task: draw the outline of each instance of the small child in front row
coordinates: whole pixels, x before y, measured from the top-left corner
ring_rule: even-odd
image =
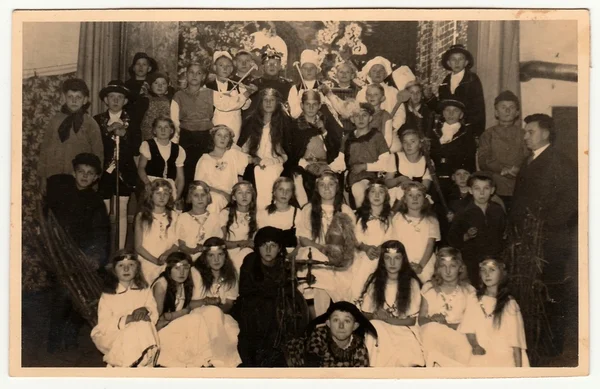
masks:
[[[144,278],[141,269],[141,265],[135,254],[121,252],[112,258],[110,271],[107,277],[105,287],[99,301],[98,310],[98,324],[92,329],[91,337],[98,350],[104,354],[103,360],[111,367],[154,367],[158,353],[158,336],[155,328],[158,318],[158,314],[155,299]]]
[[[409,262],[421,281],[426,282],[430,280],[433,274],[435,258],[434,250],[436,242],[441,240],[439,223],[432,210],[431,204],[427,197],[425,186],[423,184],[414,182],[409,182],[402,185],[403,196],[399,201],[399,210],[392,220],[393,234],[394,238],[403,243],[406,248]]]
[[[152,181],[161,178],[169,182],[173,190],[174,201],[180,199],[183,192],[185,181],[183,168],[186,157],[186,151],[180,146],[172,142],[175,131],[175,126],[173,121],[169,117],[161,116],[155,119],[152,125],[155,138],[144,141],[140,147],[140,157],[138,167],[138,172],[141,182],[138,199],[144,197],[144,187],[149,185]]]
[[[475,367],[529,367],[529,362],[526,351],[527,349],[522,315],[518,304],[510,294],[508,286],[509,277],[504,263],[495,257],[487,256],[479,265],[480,270],[479,274],[480,278],[479,285],[477,289],[477,299],[474,299],[468,304],[465,315],[457,331],[465,333],[473,352],[467,365]]]
[[[370,367],[368,352],[364,342],[365,333],[370,333],[377,338],[377,332],[371,323],[354,304],[346,301],[340,301],[330,305],[327,312],[313,320],[307,329],[304,337],[294,339],[286,345],[288,367]]]
[[[148,196],[144,200],[140,212],[136,215],[135,226],[135,250],[141,258],[142,270],[144,277],[148,282],[152,283],[164,269],[167,256],[172,252],[177,250],[175,228],[178,214],[173,209],[172,186],[165,180],[159,179],[151,182]]]
[[[495,190],[494,180],[488,174],[476,173],[471,176],[468,181],[469,191],[472,196],[472,200],[463,211],[454,217],[448,235],[448,241],[451,246],[461,250],[469,275],[472,285],[477,282],[479,274],[478,263],[484,255],[496,255],[502,251],[506,224],[506,219],[504,211],[501,206],[490,200]]]

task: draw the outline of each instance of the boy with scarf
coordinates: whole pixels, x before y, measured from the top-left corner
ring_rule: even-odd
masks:
[[[41,192],[45,194],[48,177],[58,174],[70,174],[72,170],[72,161],[79,153],[94,153],[103,163],[103,145],[98,124],[87,112],[89,105],[89,88],[82,79],[67,79],[62,86],[62,91],[65,102],[58,113],[48,123],[43,140],[40,147],[40,156],[38,164],[38,172]]]

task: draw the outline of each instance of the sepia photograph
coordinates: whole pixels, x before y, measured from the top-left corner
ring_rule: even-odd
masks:
[[[402,10],[398,9],[328,10],[147,10],[17,11],[13,12],[11,245],[10,262],[10,373],[15,376],[208,377],[338,377],[342,378],[582,376],[589,373],[588,222],[590,18],[588,10]]]

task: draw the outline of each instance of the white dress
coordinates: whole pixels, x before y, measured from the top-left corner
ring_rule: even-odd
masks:
[[[420,327],[422,340],[426,359],[427,367],[438,365],[444,367],[458,366],[457,363],[462,364],[467,363],[471,355],[471,349],[465,335],[445,325],[434,322],[430,322]],[[429,317],[435,314],[443,314],[449,324],[461,324],[466,308],[471,300],[476,299],[475,290],[470,284],[459,286],[452,293],[446,294],[437,290],[429,281],[423,286],[421,295],[427,301]]]
[[[152,367],[158,350],[159,341],[155,326],[158,319],[157,307],[151,289],[126,289],[119,284],[115,294],[103,293],[100,298],[98,308],[98,324],[91,330],[91,337],[98,350],[104,354],[104,362],[113,367],[129,367],[137,362],[139,366],[145,366]],[[144,307],[149,311],[150,321],[141,321],[125,324],[127,316],[139,307]]]
[[[208,238],[215,237],[222,238],[222,232],[220,223],[219,214],[208,211],[202,215],[193,215],[189,212],[183,213],[179,216],[175,229],[176,240],[185,242],[186,246],[193,249],[199,244],[203,244]],[[200,253],[192,254],[192,260],[195,262],[200,255]]]
[[[466,309],[464,318],[458,330],[465,334],[475,334],[479,345],[486,351],[486,355],[472,355],[467,366],[480,367],[515,367],[513,353],[513,347],[521,348],[522,367],[529,367],[529,362],[526,352],[527,347],[526,343],[523,320],[519,305],[513,298],[506,304],[503,311],[501,324],[498,328],[494,327],[492,312],[496,304],[496,298],[483,295],[480,300],[475,299],[470,301]]]
[[[407,177],[412,180],[414,178],[422,178],[422,180],[427,180],[432,181],[432,180],[429,170],[426,165],[425,157],[423,156],[416,162],[412,162],[408,160],[404,152],[397,152],[395,156],[389,157],[386,169],[386,173],[398,173],[403,176]],[[404,194],[404,190],[399,186],[389,189],[390,197],[390,203],[393,204],[397,200],[401,199]],[[396,165],[396,158],[398,158],[398,165]]]
[[[432,216],[420,218],[415,218],[398,212],[393,219],[393,237],[401,242],[405,247],[410,263],[420,263],[430,238],[434,238],[438,242],[441,238],[439,224],[436,218]],[[430,280],[434,270],[435,255],[434,252],[420,274],[418,274],[420,280],[424,283]]]
[[[172,219],[170,225],[167,217],[167,213],[159,214],[153,213],[153,222],[149,229],[145,228],[143,232],[142,245],[150,254],[157,258],[173,246],[177,244],[177,238],[175,233],[178,216],[178,212],[171,211]],[[141,267],[143,275],[148,283],[152,284],[155,280],[165,268],[164,264],[159,266],[140,256]]]
[[[236,211],[236,219],[235,219],[224,237],[225,240],[232,241],[236,241],[252,239],[249,235],[249,214]],[[227,250],[239,277],[240,270],[244,259],[248,254],[254,251],[250,248],[235,248]],[[221,211],[219,216],[220,220],[220,225],[222,228],[226,226],[230,210],[227,208]]]
[[[419,335],[418,325],[412,326],[404,326],[392,325],[380,320],[370,320],[377,331],[378,337],[377,341],[370,333],[366,338],[366,345],[369,352],[370,366],[375,367],[399,367],[424,366],[425,362]],[[386,284],[385,298],[386,302],[384,308],[393,315],[400,318],[417,318],[420,308],[421,296],[418,282],[414,278],[411,282],[411,293],[409,306],[406,313],[399,313],[395,305],[397,289],[396,281]],[[376,312],[373,296],[375,287],[371,284],[361,304],[361,311],[368,313]]]
[[[275,181],[280,176],[283,171],[283,163],[275,162],[274,160],[277,156],[274,149],[271,138],[270,122],[263,127],[260,143],[255,155],[263,161],[261,162],[270,165],[263,168],[257,165],[254,169],[257,197],[256,201],[257,209],[262,209],[271,203],[272,195],[272,188]]]
[[[248,155],[241,151],[238,147],[234,145],[224,153],[220,159],[214,157],[208,154],[203,154],[197,164],[194,179],[203,181],[210,186],[230,194],[233,186],[238,182],[238,175],[243,175],[248,163]],[[213,191],[211,194],[212,202],[208,207],[209,211],[218,214],[228,203],[227,199],[222,195]]]
[[[353,274],[351,301],[357,300],[362,292],[365,284],[369,276],[374,272],[377,267],[378,262],[378,258],[371,260],[364,251],[357,251],[352,266],[352,270]],[[384,224],[378,219],[372,219],[367,222],[367,229],[363,232],[362,223],[357,220],[355,231],[356,237],[358,242],[373,246],[379,246],[386,241],[393,239],[391,219],[387,230]]]
[[[240,133],[242,122],[242,109],[245,110],[249,108],[251,103],[251,99],[247,99],[242,108],[228,111],[223,111],[216,107],[215,108],[212,122],[215,126],[220,124],[228,126],[234,133],[234,144],[238,140]],[[244,93],[247,90],[241,85],[239,86],[240,92],[236,89],[227,91],[228,86],[228,82],[221,83],[218,79],[216,82],[219,92],[227,92],[232,97],[237,97]]]

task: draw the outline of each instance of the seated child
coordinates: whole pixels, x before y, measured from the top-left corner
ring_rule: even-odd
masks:
[[[136,110],[141,117],[140,131],[142,142],[153,138],[153,123],[156,118],[161,117],[170,117],[170,108],[172,97],[169,84],[169,78],[165,73],[159,72],[155,72],[147,76],[147,81],[150,88],[147,94],[138,98],[135,107]]]
[[[158,336],[155,328],[158,318],[157,306],[152,292],[144,278],[141,269],[141,265],[135,254],[119,252],[112,259],[109,273],[106,279],[106,283],[98,305],[98,324],[92,329],[91,337],[98,350],[104,354],[103,360],[111,367],[154,367],[159,350]]]
[[[60,112],[53,117],[47,125],[41,145],[38,166],[38,176],[40,180],[40,188],[42,193],[46,192],[47,179],[56,174],[72,174],[72,161],[79,153],[94,153],[100,160],[101,167],[104,159],[104,150],[99,128],[97,123],[87,112],[89,105],[89,88],[82,79],[66,79],[61,86],[62,95],[65,102],[62,106]]]
[[[103,196],[109,214],[116,208],[115,203],[118,202],[119,210],[119,249],[124,248],[127,233],[128,217],[127,210],[130,196],[134,191],[138,179],[136,163],[134,159],[135,149],[133,148],[129,114],[124,109],[131,93],[120,80],[113,80],[104,88],[100,92],[100,98],[108,107],[107,111],[94,116],[94,120],[98,123],[104,147],[104,171],[100,179],[98,190],[99,194]],[[119,199],[116,199],[117,172],[116,167],[116,136],[119,141],[119,189]]]
[[[416,325],[416,320],[421,302],[420,281],[411,267],[403,244],[395,240],[383,242],[377,267],[365,283],[358,305],[377,331],[377,340],[371,336],[367,336],[366,343],[369,353],[370,365],[374,367],[400,367],[423,366],[425,363]]]
[[[95,269],[101,269],[106,263],[108,258],[109,244],[109,231],[110,225],[108,215],[101,196],[93,190],[93,186],[99,176],[101,168],[99,159],[96,155],[88,153],[77,154],[72,163],[73,174],[69,175],[64,174],[54,175],[48,179],[46,202],[48,210],[52,211],[58,222],[90,261],[88,263]],[[76,311],[65,287],[57,283],[54,289],[52,313],[50,319],[50,327],[48,343],[48,351],[52,353],[65,348],[77,347],[79,330],[84,325],[84,320]]]
[[[472,355],[466,365],[476,367],[529,367],[529,362],[526,351],[527,348],[522,315],[518,304],[510,294],[508,287],[509,279],[505,264],[496,258],[487,256],[479,265],[480,269],[478,284],[482,286],[477,289],[477,298],[471,300],[467,306],[465,315],[457,331],[465,334],[471,347]]]
[[[175,126],[172,120],[167,117],[157,117],[153,123],[153,130],[154,138],[143,142],[140,148],[140,157],[137,171],[141,182],[138,190],[139,196],[137,197],[143,201],[150,183],[157,179],[163,179],[169,182],[172,187],[173,200],[180,200],[183,193],[185,181],[184,172],[184,164],[186,160],[186,153],[185,149],[172,141],[175,131]]]
[[[444,247],[437,252],[435,264],[434,274],[429,282],[425,283],[421,291],[422,297],[419,318],[420,331],[428,367],[435,366],[449,367],[468,360],[471,354],[466,337],[456,330],[463,319],[466,308],[470,301],[475,298],[475,290],[469,282],[467,271],[459,251],[451,247]]]
[[[365,333],[371,333],[375,338],[378,334],[373,326],[354,304],[344,301],[331,304],[326,313],[311,321],[304,337],[291,340],[286,346],[288,367],[370,367],[367,349],[364,342]]]
[[[520,103],[518,97],[510,91],[504,91],[497,96],[494,103],[495,111],[498,124],[487,129],[481,136],[479,142],[478,156],[479,168],[493,173],[493,178],[497,187],[496,192],[502,199],[507,209],[509,208],[519,169],[528,154],[522,135],[523,131],[520,125],[515,123],[520,113]]]
[[[495,190],[494,181],[490,176],[476,172],[468,180],[469,191],[473,199],[462,212],[455,216],[449,230],[448,237],[449,244],[461,251],[472,284],[477,283],[479,270],[478,265],[483,256],[500,254],[503,248],[506,219],[504,211],[501,206],[490,200]]]

